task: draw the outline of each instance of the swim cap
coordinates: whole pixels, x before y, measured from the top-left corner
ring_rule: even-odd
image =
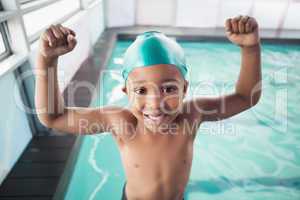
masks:
[[[179,70],[184,79],[186,78],[187,70],[185,58],[183,49],[179,45],[177,42],[169,38],[162,33],[157,31],[149,31],[141,34],[137,36],[136,40],[129,46],[124,55],[123,62],[123,68],[122,75],[125,80],[126,81],[131,71],[137,68],[141,67],[145,67],[158,64],[171,64]]]

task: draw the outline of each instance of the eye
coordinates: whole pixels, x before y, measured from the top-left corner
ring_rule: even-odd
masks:
[[[142,95],[146,94],[146,89],[144,88],[135,88],[134,91],[136,94]]]
[[[174,85],[170,85],[168,86],[163,86],[162,88],[162,92],[165,93],[171,93],[176,92],[178,88],[176,88],[178,87]]]

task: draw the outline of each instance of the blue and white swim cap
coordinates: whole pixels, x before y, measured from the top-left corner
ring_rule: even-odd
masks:
[[[137,68],[141,67],[145,67],[158,64],[171,64],[179,70],[185,80],[188,69],[186,65],[185,55],[183,50],[177,42],[169,38],[161,32],[155,31],[149,31],[141,34],[137,36],[136,40],[129,46],[124,55],[123,60],[123,68],[122,75],[125,81],[126,81],[131,71]]]

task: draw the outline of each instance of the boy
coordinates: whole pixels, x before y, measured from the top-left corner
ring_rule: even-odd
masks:
[[[245,15],[226,20],[225,26],[228,39],[235,44],[240,46],[242,57],[240,74],[236,86],[235,92],[224,96],[213,98],[197,98],[186,101],[182,101],[187,91],[188,83],[185,77],[187,70],[182,49],[177,43],[159,32],[151,31],[138,36],[134,43],[127,50],[124,57],[124,69],[122,74],[125,80],[124,92],[128,95],[130,105],[128,109],[114,106],[107,106],[96,108],[65,107],[62,97],[58,90],[57,77],[57,62],[59,56],[72,51],[76,44],[75,33],[71,30],[60,25],[52,26],[42,34],[40,42],[40,52],[38,56],[37,68],[46,74],[37,77],[35,101],[37,109],[47,109],[38,114],[41,123],[48,127],[73,134],[93,134],[107,131],[111,132],[117,143],[119,148],[127,180],[124,186],[122,199],[176,200],[183,199],[184,191],[188,181],[193,157],[193,142],[200,124],[205,121],[214,121],[228,118],[245,110],[256,104],[260,98],[261,90],[260,41],[258,33],[258,26],[254,18]],[[80,120],[84,120],[89,128],[82,130],[80,126]],[[48,94],[48,85],[54,88],[54,94]],[[99,124],[100,130],[96,130],[91,127],[94,123]],[[70,124],[66,123],[71,119],[74,123]],[[49,79],[55,81],[49,84]],[[48,102],[48,97],[53,99]]]

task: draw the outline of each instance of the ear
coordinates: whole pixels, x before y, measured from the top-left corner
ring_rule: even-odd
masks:
[[[184,92],[183,90],[184,94],[184,98],[185,97],[188,89],[189,83],[187,80],[184,80]]]
[[[126,86],[124,86],[123,85],[122,90],[125,94],[127,94],[127,90]]]

